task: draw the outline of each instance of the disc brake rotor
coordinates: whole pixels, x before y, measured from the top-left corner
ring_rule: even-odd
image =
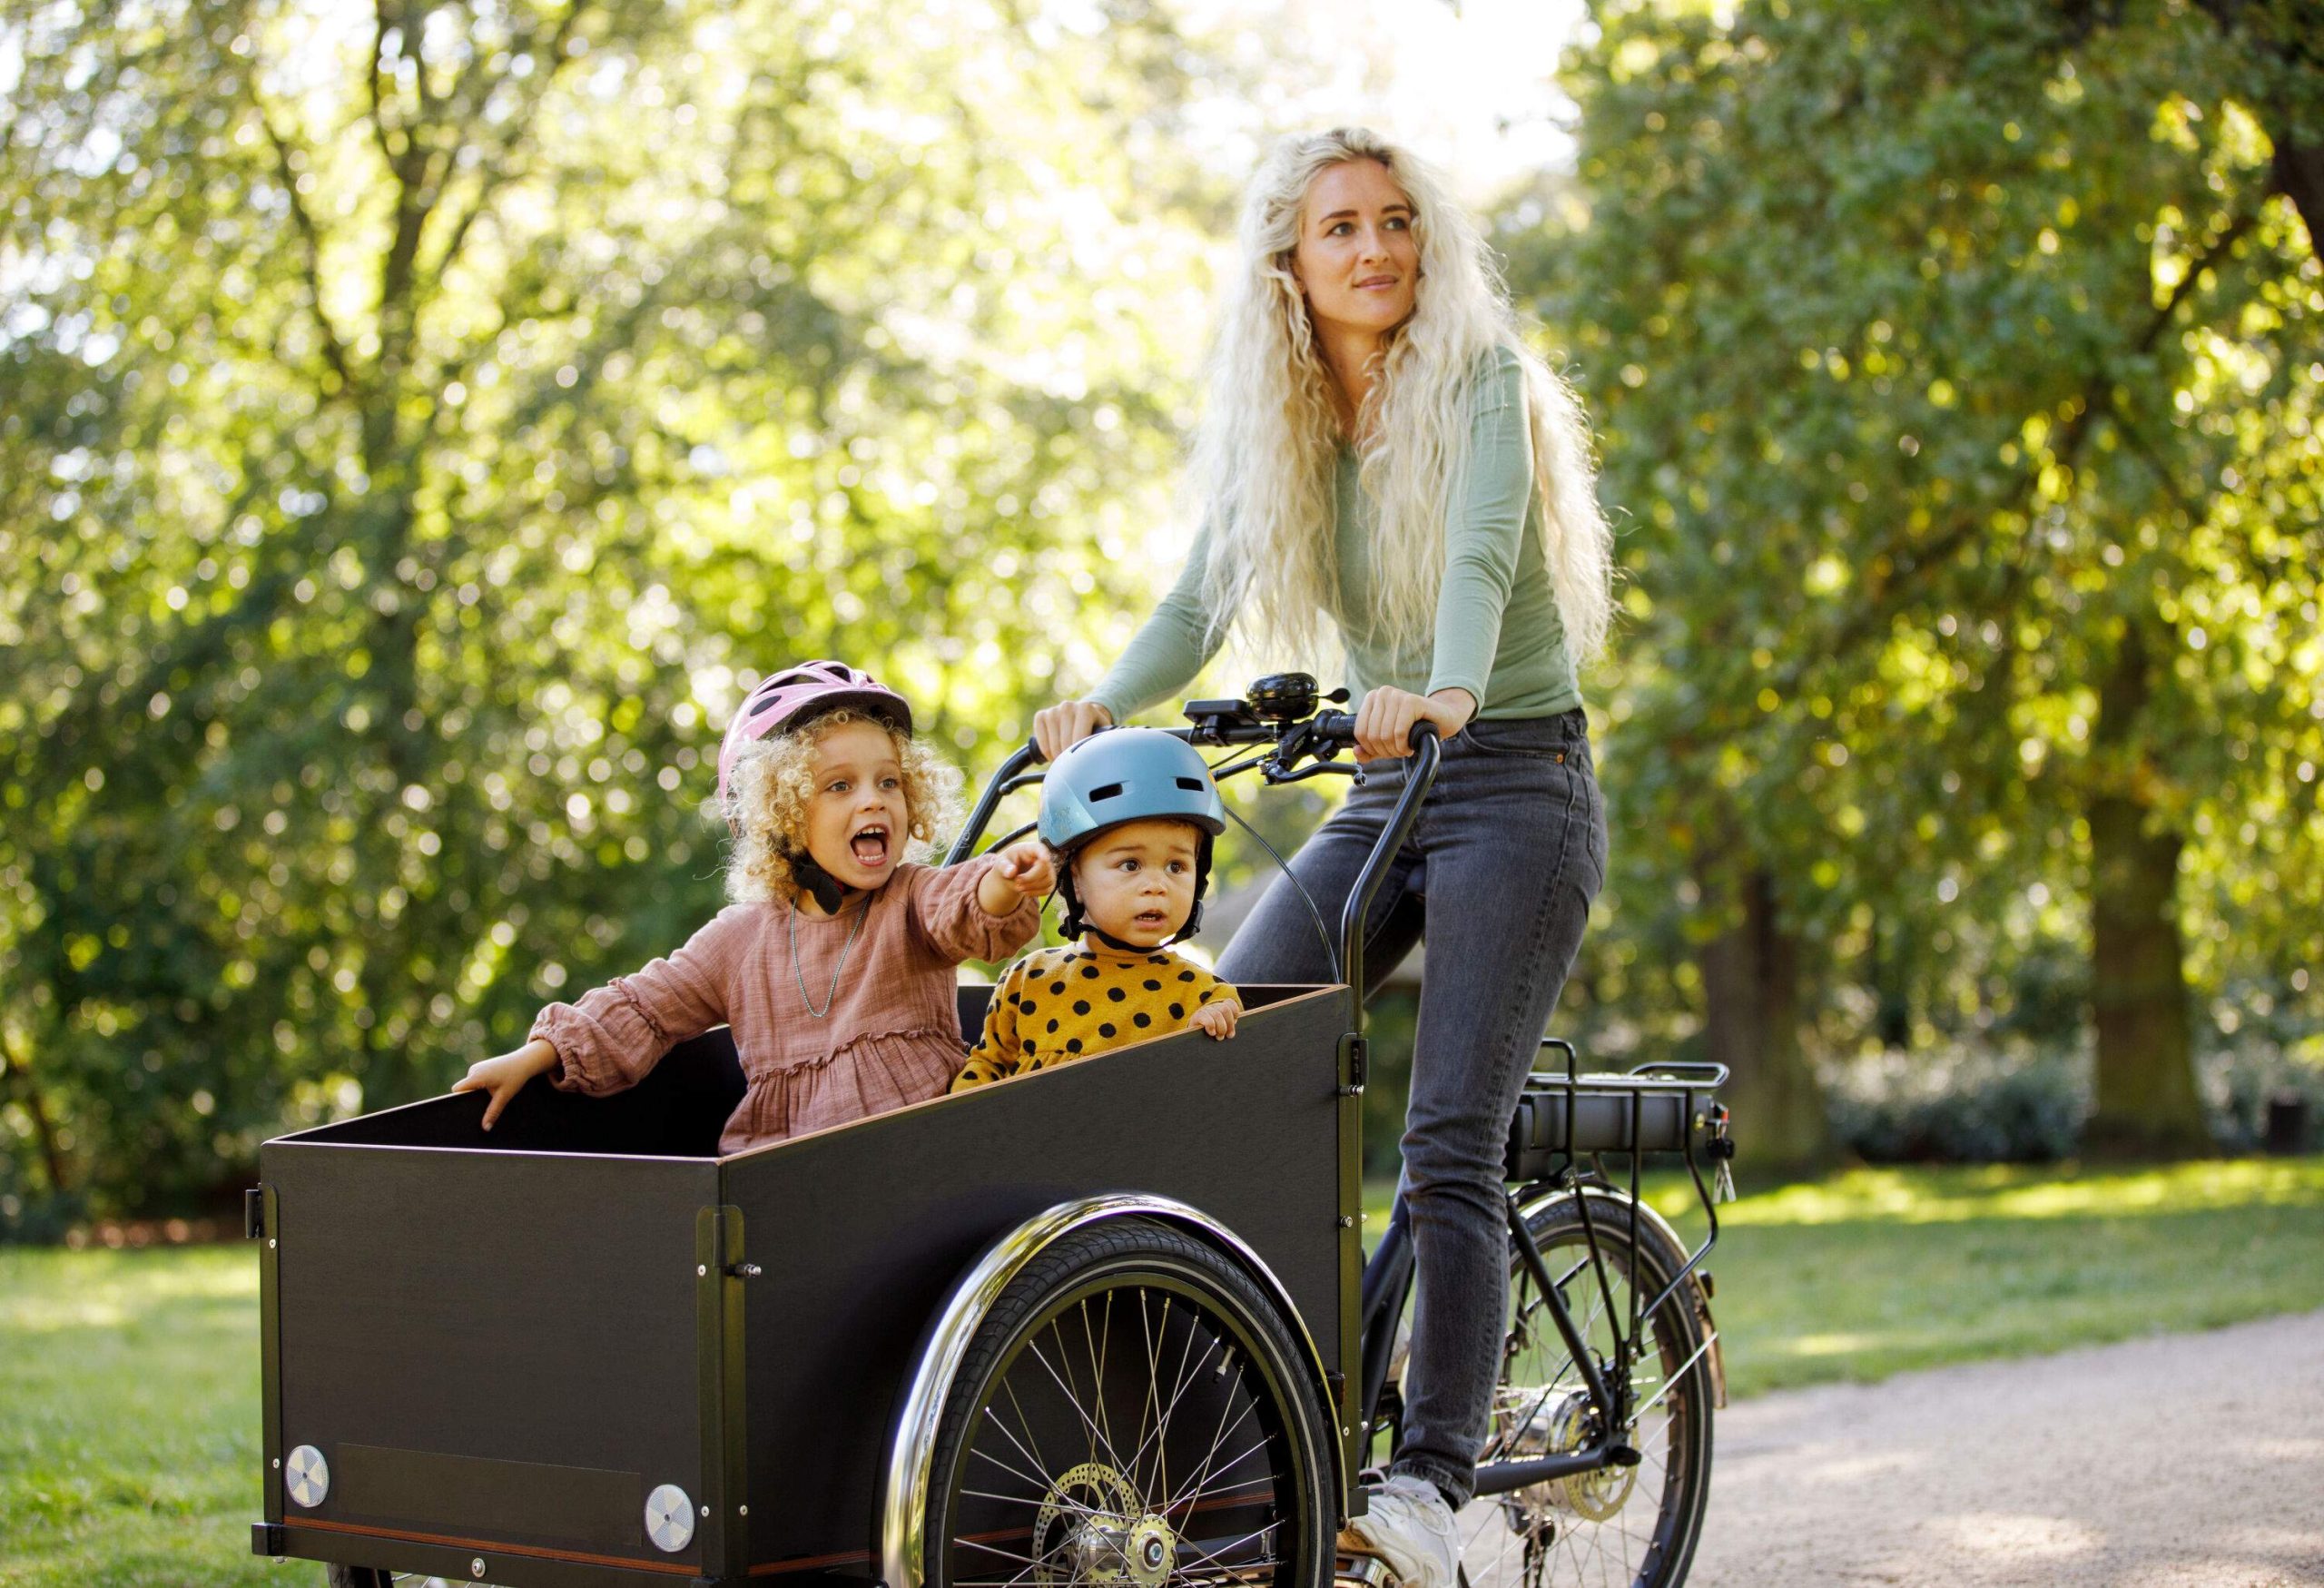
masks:
[[[1160,1517],[1149,1516],[1134,1486],[1116,1468],[1090,1462],[1073,1467],[1053,1481],[1036,1513],[1033,1543],[1034,1581],[1041,1588],[1062,1588],[1083,1584],[1121,1584],[1128,1588],[1159,1588],[1175,1562],[1176,1537]]]
[[[1543,1508],[1566,1512],[1594,1522],[1608,1521],[1620,1510],[1635,1487],[1636,1467],[1610,1465],[1596,1470],[1536,1484],[1506,1497],[1504,1505],[1512,1508],[1512,1529],[1524,1534],[1541,1520]],[[1578,1386],[1561,1391],[1525,1391],[1515,1414],[1523,1419],[1511,1432],[1511,1455],[1517,1460],[1572,1454],[1587,1447],[1593,1432],[1588,1392]]]

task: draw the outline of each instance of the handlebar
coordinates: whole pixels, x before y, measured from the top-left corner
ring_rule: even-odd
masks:
[[[1191,702],[1187,712],[1197,719],[1187,726],[1163,730],[1193,745],[1220,746],[1277,745],[1291,746],[1289,758],[1249,764],[1265,767],[1270,782],[1295,781],[1326,772],[1354,774],[1356,769],[1337,764],[1330,757],[1355,744],[1355,715],[1351,712],[1326,711],[1298,720],[1257,716],[1246,700]],[[1030,770],[1044,762],[1037,740],[1029,737],[1002,764],[982,790],[959,837],[945,855],[944,864],[958,864],[970,857],[1002,799],[1020,788],[1040,782],[1042,774]],[[1416,756],[1423,740],[1436,742],[1440,734],[1435,723],[1424,718],[1414,724],[1408,736]],[[1315,763],[1304,771],[1294,771],[1301,756],[1312,756]]]
[[[1328,771],[1360,776],[1357,769],[1333,759],[1355,742],[1355,715],[1343,711],[1313,711],[1315,705],[1344,700],[1344,691],[1318,697],[1311,677],[1281,674],[1254,684],[1250,699],[1191,701],[1186,708],[1189,725],[1164,730],[1196,746],[1275,745],[1273,754],[1235,762],[1221,774],[1258,768],[1269,783],[1293,782]],[[1443,745],[1437,724],[1423,717],[1410,729],[1411,775],[1344,906],[1340,969],[1350,989],[1350,1031],[1360,1036],[1363,1030],[1363,922],[1391,862],[1407,840],[1434,780]],[[1029,770],[1044,759],[1035,740],[1029,739],[1008,757],[986,785],[944,861],[950,866],[969,860],[1005,794],[1040,781],[1042,774]]]

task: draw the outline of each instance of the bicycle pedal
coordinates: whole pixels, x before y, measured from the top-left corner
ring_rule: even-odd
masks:
[[[1359,1536],[1344,1531],[1338,1540],[1334,1575],[1337,1588],[1401,1588],[1401,1580],[1385,1560],[1370,1552]]]

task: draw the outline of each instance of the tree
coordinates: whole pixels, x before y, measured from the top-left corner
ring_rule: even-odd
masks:
[[[151,9],[54,6],[5,23],[0,58],[15,64],[0,184],[0,634],[12,663],[0,692],[0,1024],[17,1124],[37,1145],[21,1179],[134,1211],[225,1180],[280,1121],[418,1095],[519,1034],[538,1001],[673,945],[714,906],[715,832],[696,814],[725,711],[756,674],[787,658],[834,653],[874,660],[956,748],[1015,727],[1093,604],[1125,606],[1126,540],[1170,460],[1174,384],[1155,327],[1198,312],[1190,282],[1147,278],[1149,250],[1185,255],[1213,197],[1171,155],[1176,103],[1201,58],[1160,14],[1125,5],[1102,40],[1034,20],[990,32],[941,6],[887,12],[875,41],[847,5],[503,3],[330,6],[187,0]]]
[[[2132,1150],[2188,1151],[2206,1142],[2189,1049],[2190,937],[2259,962],[2314,957],[2324,832],[2313,790],[2324,750],[2324,654],[2314,641],[2319,565],[2317,326],[2324,280],[2299,205],[2324,100],[2312,40],[2284,6],[2055,5],[2002,0],[1942,9],[1759,0],[1722,17],[1690,7],[1606,4],[1568,74],[1582,112],[1579,186],[1588,227],[1531,242],[1544,315],[1572,331],[1605,453],[1609,498],[1635,510],[1632,650],[1646,656],[1618,742],[1644,833],[1710,868],[1707,896],[1770,901],[1777,931],[1831,949],[1868,924],[1928,942],[2069,893],[2083,903],[2098,1059],[2095,1142]]]

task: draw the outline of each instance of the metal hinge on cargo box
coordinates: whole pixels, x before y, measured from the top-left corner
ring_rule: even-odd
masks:
[[[1339,1050],[1343,1073],[1348,1077],[1347,1082],[1339,1090],[1339,1095],[1344,1097],[1359,1096],[1364,1092],[1367,1080],[1368,1061],[1368,1040],[1356,1032],[1346,1032],[1341,1038]]]
[[[253,1239],[262,1238],[265,1235],[264,1187],[246,1189],[244,1201],[245,1238]]]

